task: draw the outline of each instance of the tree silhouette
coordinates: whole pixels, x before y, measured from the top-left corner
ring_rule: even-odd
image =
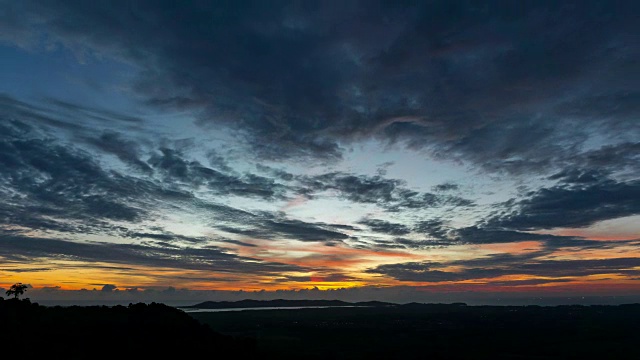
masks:
[[[12,285],[11,286],[6,292],[7,297],[8,296],[12,296],[13,295],[15,299],[17,299],[26,292],[28,286],[21,283],[17,283]]]

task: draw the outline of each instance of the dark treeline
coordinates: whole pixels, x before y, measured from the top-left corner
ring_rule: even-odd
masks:
[[[147,358],[151,356],[161,356],[166,359],[169,354],[175,354],[183,358],[198,358],[203,354],[208,354],[207,358],[251,358],[254,354],[256,340],[223,335],[214,331],[210,327],[199,322],[182,311],[162,304],[153,303],[149,304],[140,303],[127,306],[47,307],[25,300],[12,299],[3,301],[0,297],[0,343],[5,354],[12,358],[25,358],[86,359],[99,355],[111,356],[125,359],[140,356]]]

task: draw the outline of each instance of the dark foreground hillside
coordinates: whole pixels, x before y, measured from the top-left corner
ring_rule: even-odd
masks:
[[[11,300],[0,300],[0,342],[3,354],[10,358],[23,358],[82,359],[110,357],[126,359],[142,356],[143,359],[152,356],[161,356],[165,358],[174,354],[184,358],[198,359],[204,354],[208,358],[253,358],[256,343],[251,339],[241,339],[215,332],[180,310],[161,304],[135,304],[127,306],[45,307],[24,300]]]
[[[233,335],[256,337],[260,358],[283,359],[640,359],[640,305],[600,306],[564,306],[550,307],[528,306],[478,306],[423,304],[409,304],[392,307],[304,309],[294,310],[264,310],[204,313],[189,313],[193,317],[211,326],[214,330]]]

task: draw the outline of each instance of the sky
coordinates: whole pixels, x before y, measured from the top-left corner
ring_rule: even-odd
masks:
[[[325,298],[408,301],[497,301],[508,298],[586,297],[640,297],[640,25],[634,16],[640,9],[637,1],[204,1],[0,1],[0,289],[20,281],[30,286],[26,294],[36,299],[69,301],[238,299],[245,298]]]

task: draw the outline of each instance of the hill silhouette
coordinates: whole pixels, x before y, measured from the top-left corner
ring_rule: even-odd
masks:
[[[145,358],[176,356],[197,359],[203,358],[240,359],[420,359],[625,359],[640,358],[640,304],[612,306],[467,306],[463,304],[426,304],[414,303],[399,305],[375,302],[359,303],[370,306],[315,308],[295,310],[272,310],[190,313],[158,303],[108,307],[102,306],[45,307],[23,299],[0,300],[0,341],[5,352],[13,357],[34,358],[84,359],[102,355],[118,356],[124,358]],[[289,306],[326,306],[327,302],[305,301],[291,301]],[[233,303],[253,308],[256,303],[244,301]],[[283,303],[262,301],[266,308]],[[330,301],[329,304],[354,304]]]
[[[28,300],[4,300],[0,299],[0,336],[4,352],[10,348],[19,350],[16,357],[33,358],[38,357],[45,358],[86,359],[98,354],[127,355],[123,358],[138,356],[144,358],[174,354],[194,358],[205,353],[208,357],[227,358],[235,357],[252,358],[255,348],[255,341],[248,338],[236,338],[213,331],[209,326],[202,324],[182,311],[172,307],[156,303],[147,304],[141,303],[124,306],[91,306],[51,307],[41,306]]]
[[[394,306],[397,304],[376,301],[360,302],[355,302],[355,303],[336,300],[286,300],[282,299],[270,300],[258,300],[244,299],[246,300],[234,301],[207,301],[195,305],[183,307],[184,308],[213,309],[253,308],[274,307],[371,307]]]

